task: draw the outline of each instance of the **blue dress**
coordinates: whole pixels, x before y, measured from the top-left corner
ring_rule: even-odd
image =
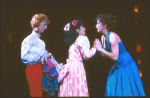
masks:
[[[132,58],[125,48],[122,41],[118,44],[119,46],[119,55],[117,60],[115,61],[114,62],[113,67],[112,67],[108,76],[106,87],[105,94],[105,96],[145,96],[145,94],[141,79],[139,75],[139,72],[135,62],[134,62]],[[109,43],[109,37],[110,33],[109,31],[107,37],[108,44],[107,44],[105,49],[103,44],[102,43],[103,48],[108,51],[110,52],[111,51],[111,47]],[[103,41],[104,43],[104,38]]]

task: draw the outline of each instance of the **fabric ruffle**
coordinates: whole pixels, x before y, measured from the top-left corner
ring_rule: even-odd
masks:
[[[58,83],[58,76],[57,78],[58,74],[56,68],[56,67],[49,59],[45,65],[43,65],[43,74],[42,81],[43,95],[45,97],[55,96],[56,90],[57,92],[59,88]]]
[[[78,46],[82,47],[83,50],[90,49],[90,41],[89,41],[87,36],[79,36],[76,41],[78,44]]]

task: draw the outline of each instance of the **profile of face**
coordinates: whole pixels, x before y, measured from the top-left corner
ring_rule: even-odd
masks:
[[[47,23],[43,21],[42,21],[39,26],[38,29],[39,27],[39,32],[40,34],[44,32],[47,28]]]
[[[80,35],[85,35],[85,29],[86,29],[82,24],[79,29],[76,29],[76,30],[79,34]]]
[[[99,21],[101,20],[97,20],[97,22],[96,26],[97,32],[100,32],[106,28],[106,24],[104,27],[103,24]]]

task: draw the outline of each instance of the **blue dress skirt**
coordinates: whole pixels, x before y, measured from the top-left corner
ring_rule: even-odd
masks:
[[[107,81],[105,93],[105,96],[145,96],[145,94],[141,79],[139,75],[139,72],[136,64],[130,55],[126,50],[123,44],[123,42],[121,42],[117,45],[119,45],[119,56],[117,60],[113,62],[115,63],[114,64],[110,71]],[[109,42],[109,38],[110,32],[108,32],[107,38],[108,43],[105,49],[105,50],[110,51],[111,51],[110,45]]]
[[[42,70],[43,68],[42,73],[43,71],[42,82],[43,96],[46,97],[56,96],[56,92],[57,92],[59,88],[58,83],[58,74],[56,70],[56,67],[49,59],[45,65],[44,63]]]

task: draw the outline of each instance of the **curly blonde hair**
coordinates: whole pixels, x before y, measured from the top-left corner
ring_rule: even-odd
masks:
[[[38,27],[42,21],[47,22],[45,23],[50,24],[50,20],[48,18],[45,14],[35,14],[32,18],[30,22],[32,28]]]

